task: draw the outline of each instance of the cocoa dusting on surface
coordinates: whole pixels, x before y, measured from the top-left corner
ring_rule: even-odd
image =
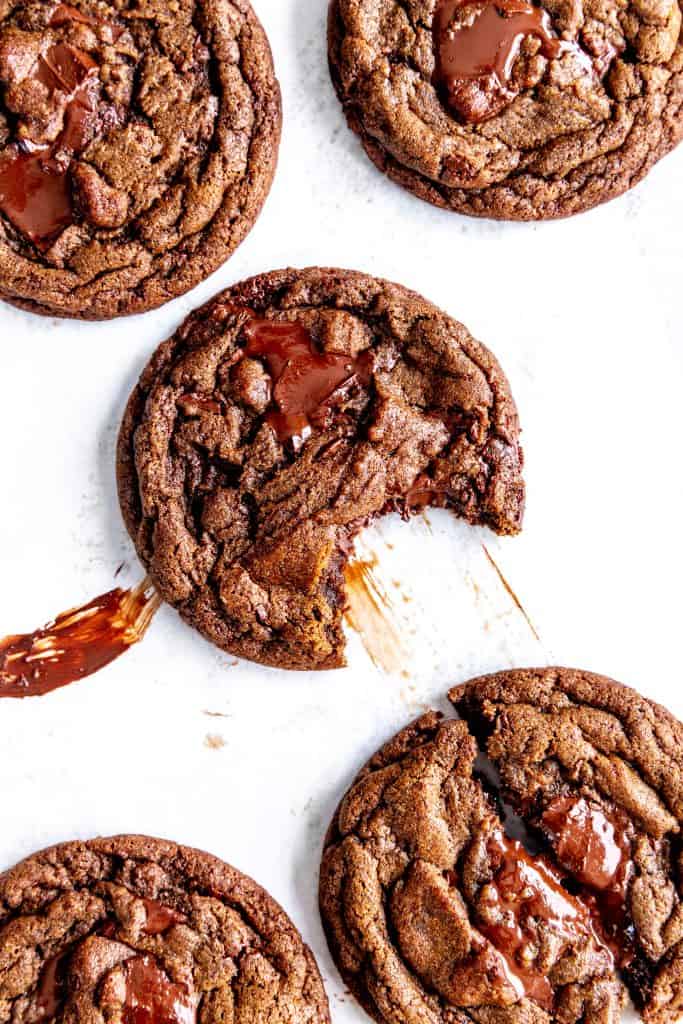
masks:
[[[184,619],[224,650],[280,668],[327,669],[344,665],[343,613],[356,597],[345,592],[345,573],[356,537],[367,524],[394,510],[405,514],[418,494],[420,507],[434,500],[470,523],[486,525],[499,534],[516,534],[521,528],[524,500],[518,416],[507,382],[493,355],[457,322],[403,287],[350,271],[313,268],[268,273],[231,288],[191,315],[177,333],[158,350],[129,401],[118,444],[119,495],[124,518],[139,555],[163,598],[178,609]],[[378,617],[377,593],[356,588],[366,608],[350,607],[357,628],[364,630],[361,614]]]
[[[29,634],[9,636],[0,641],[0,698],[23,698],[43,695],[97,672],[142,639],[161,600],[148,577],[134,588],[127,590],[117,588],[81,606],[59,615],[43,627]]]

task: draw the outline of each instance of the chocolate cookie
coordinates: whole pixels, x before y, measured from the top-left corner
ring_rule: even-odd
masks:
[[[259,1021],[275,1024],[329,1024],[327,1001],[314,957],[280,906],[252,880],[213,856],[166,841],[139,836],[119,837],[63,844],[35,854],[0,877],[0,1020],[14,1024],[40,1024],[51,1021],[135,1024],[246,1024]]]
[[[0,297],[42,314],[97,319],[142,312],[182,294],[220,267],[250,230],[269,191],[276,163],[281,121],[280,97],[267,39],[247,0],[74,0],[73,5],[47,0],[13,1],[0,9]]]
[[[517,412],[505,378],[494,357],[461,326],[421,297],[399,286],[350,271],[310,269],[273,272],[236,285],[193,314],[174,336],[156,351],[127,406],[118,444],[119,495],[125,521],[142,560],[163,598],[179,610],[184,619],[217,645],[236,654],[280,668],[330,669],[343,664],[344,567],[359,529],[384,512],[433,505],[446,506],[465,519],[507,535],[519,531],[524,507]]]
[[[683,54],[680,0],[545,0],[541,6],[529,0],[332,0],[329,15],[329,58],[334,83],[352,129],[357,132],[371,160],[393,180],[432,204],[466,214],[503,219],[528,220],[562,217],[580,212],[619,195],[638,182],[655,162],[679,142],[683,133]]]
[[[683,1009],[683,897],[680,832],[683,819],[683,726],[662,708],[607,678],[565,669],[505,671],[451,690],[449,697],[462,718],[447,720],[432,711],[398,734],[370,760],[340,804],[326,839],[320,878],[321,913],[332,952],[344,980],[369,1013],[383,1024],[584,1024],[616,1024],[628,991],[648,1024],[673,1024]]]

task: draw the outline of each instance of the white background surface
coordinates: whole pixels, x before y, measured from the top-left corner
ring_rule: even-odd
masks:
[[[1,869],[54,840],[138,830],[206,848],[254,876],[284,905],[319,958],[336,1024],[359,1024],[365,1017],[343,990],[325,947],[315,904],[321,838],[338,799],[365,757],[426,705],[442,705],[447,686],[485,671],[525,664],[564,663],[603,672],[633,685],[683,715],[680,653],[683,489],[681,469],[683,149],[665,159],[638,188],[618,201],[567,222],[541,225],[494,224],[440,212],[403,193],[374,170],[345,126],[325,69],[324,0],[261,0],[256,4],[271,39],[284,99],[284,134],[277,180],[260,221],[231,262],[188,296],[143,317],[95,325],[41,319],[2,306],[0,354],[1,553],[0,634],[34,629],[58,612],[111,588],[115,568],[125,559],[124,583],[142,576],[120,518],[115,493],[113,451],[124,402],[149,354],[201,300],[242,277],[289,264],[348,266],[393,279],[418,290],[463,322],[496,353],[509,377],[521,414],[527,460],[528,510],[523,536],[505,542],[436,511],[407,525],[393,518],[365,536],[365,546],[378,554],[387,589],[396,595],[410,678],[382,676],[372,667],[356,635],[350,638],[350,668],[331,674],[285,674],[244,663],[214,650],[163,607],[143,643],[98,675],[41,699],[0,702]],[[484,556],[484,541],[528,612],[541,639],[537,641]]]

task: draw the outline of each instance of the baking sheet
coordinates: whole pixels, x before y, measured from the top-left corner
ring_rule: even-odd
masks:
[[[0,703],[0,768],[3,794],[0,869],[53,841],[128,830],[164,836],[207,849],[254,876],[283,904],[313,948],[324,976],[336,1024],[361,1024],[366,1018],[343,989],[326,949],[316,908],[317,868],[323,835],[335,805],[357,769],[381,742],[427,707],[443,707],[447,686],[484,671],[531,664],[564,663],[610,674],[683,714],[680,660],[683,484],[680,469],[680,399],[683,377],[680,300],[683,149],[664,160],[639,187],[618,201],[565,223],[505,226],[448,215],[404,194],[374,170],[345,126],[326,74],[323,0],[261,0],[256,5],[270,36],[284,98],[284,135],[276,183],[258,225],[229,264],[189,295],[152,314],[114,323],[82,324],[38,318],[2,306],[0,448],[2,456],[0,634],[33,629],[60,611],[109,589],[118,565],[125,563],[117,582],[134,583],[142,575],[119,515],[114,484],[113,449],[125,399],[149,355],[191,309],[231,282],[271,268],[317,264],[357,268],[408,284],[461,320],[496,353],[509,377],[520,409],[527,462],[528,510],[524,536],[504,541],[435,510],[407,524],[392,516],[362,537],[361,555],[373,561],[406,649],[401,670],[390,676],[377,671],[356,634],[350,633],[348,669],[330,674],[283,673],[255,666],[216,651],[163,607],[142,643],[100,674],[44,698]]]

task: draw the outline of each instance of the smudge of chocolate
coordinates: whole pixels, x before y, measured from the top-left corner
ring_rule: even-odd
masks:
[[[128,590],[116,588],[82,606],[61,614],[43,627],[27,634],[9,636],[0,641],[0,698],[22,698],[43,695],[97,672],[142,639],[161,600],[147,577],[140,585]]]
[[[389,674],[397,674],[403,667],[407,658],[403,638],[390,601],[374,572],[378,564],[377,558],[367,559],[356,558],[347,563],[344,569],[346,606],[345,616],[348,623],[359,635],[370,658],[377,668]]]

